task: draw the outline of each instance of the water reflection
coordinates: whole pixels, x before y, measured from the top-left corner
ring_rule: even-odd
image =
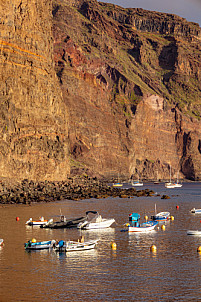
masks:
[[[171,198],[163,201],[159,196],[127,199],[114,198],[80,202],[70,201],[64,201],[53,203],[36,204],[32,206],[10,206],[0,209],[0,227],[1,237],[5,239],[5,246],[0,249],[1,273],[0,301],[38,301],[42,296],[44,301],[134,301],[156,301],[200,301],[201,261],[201,254],[197,252],[197,247],[201,245],[200,237],[187,235],[187,229],[201,230],[200,217],[189,212],[193,207],[200,208],[201,189],[199,184],[187,184],[180,190],[165,191]],[[62,208],[63,214],[70,213],[72,217],[77,217],[91,208],[92,202],[94,209],[106,216],[114,217],[119,224],[110,229],[81,231],[77,229],[42,229],[38,227],[30,227],[24,225],[28,217],[37,217],[42,215],[50,218]],[[39,241],[53,239],[73,240],[77,241],[82,234],[86,240],[100,239],[95,250],[64,253],[57,253],[53,250],[35,251],[28,252],[24,250],[24,243],[33,237]],[[143,216],[145,212],[150,215],[153,211],[156,202],[158,210],[167,210],[175,217],[175,221],[167,221],[159,224],[158,230],[148,233],[140,234],[121,232],[121,226],[127,219],[128,213],[137,212]],[[157,192],[165,192],[164,186],[157,185]],[[117,246],[117,250],[112,250],[110,244],[112,240]],[[150,247],[153,243],[157,248],[155,253],[150,251]],[[16,222],[15,217],[20,216],[20,221]],[[165,230],[160,229],[164,223]],[[153,184],[148,187],[154,189]],[[175,209],[178,204],[180,209]]]

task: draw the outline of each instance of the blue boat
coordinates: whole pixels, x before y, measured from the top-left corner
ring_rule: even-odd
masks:
[[[170,212],[161,212],[153,216],[151,216],[151,219],[161,221],[162,220],[166,220],[170,219]]]
[[[33,239],[31,240],[30,240],[26,243],[24,245],[25,249],[28,250],[39,250],[52,248],[55,245],[56,241],[54,240],[45,241],[37,242]]]

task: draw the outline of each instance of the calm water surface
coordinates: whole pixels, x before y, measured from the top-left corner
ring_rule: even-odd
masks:
[[[165,189],[164,184],[155,185],[151,184],[144,185],[144,188],[152,189],[156,192],[169,195],[172,199],[162,200],[160,196],[135,198],[128,199],[112,198],[96,200],[72,201],[62,201],[44,204],[0,206],[0,238],[4,238],[5,244],[0,250],[0,301],[114,301],[201,301],[201,257],[197,251],[197,247],[201,245],[201,237],[189,236],[186,233],[188,229],[201,230],[201,215],[196,215],[189,212],[193,207],[201,208],[201,183],[190,184],[185,183],[182,188],[174,189]],[[80,231],[76,229],[52,230],[26,226],[25,222],[31,217],[36,220],[40,217],[59,219],[60,211],[68,217],[78,217],[84,215],[87,210],[96,210],[105,218],[115,218],[117,223],[111,228],[100,231]],[[28,252],[24,250],[24,243],[33,238],[38,241],[52,239],[77,240],[81,234],[87,239],[100,239],[96,250],[58,254],[53,251],[36,251]],[[149,234],[128,234],[128,232],[122,232],[122,225],[127,222],[129,213],[134,212],[141,213],[142,221],[145,215],[150,216],[154,214],[155,203],[158,211],[170,211],[176,220],[166,222],[166,227],[164,231],[160,227]],[[117,251],[110,250],[110,241],[115,241],[117,245]],[[157,247],[156,253],[150,253],[150,247],[154,243]],[[20,220],[16,221],[18,215]],[[178,204],[179,209],[175,209]]]

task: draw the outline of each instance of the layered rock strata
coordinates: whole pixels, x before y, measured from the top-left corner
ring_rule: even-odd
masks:
[[[68,141],[67,142],[68,128],[68,119],[67,110],[63,100],[62,95],[54,69],[53,56],[52,19],[52,2],[44,0],[20,0],[6,1],[0,0],[0,126],[0,166],[1,176],[11,178],[18,180],[25,178],[36,180],[60,180],[65,179],[69,172]]]
[[[200,28],[197,24],[188,22],[184,19],[174,15],[146,11],[139,9],[124,9],[118,6],[91,1],[77,0],[68,2],[63,0],[59,2],[54,1],[53,11],[54,21],[54,55],[56,71],[59,79],[65,102],[70,109],[70,118],[69,141],[72,158],[71,173],[85,170],[88,174],[111,177],[119,174],[120,178],[141,177],[147,179],[168,179],[170,175],[170,165],[173,178],[177,176],[196,180],[200,179],[201,158],[200,149],[201,130],[199,121],[201,117],[201,107],[199,102],[201,95],[201,80],[200,76],[201,60]]]

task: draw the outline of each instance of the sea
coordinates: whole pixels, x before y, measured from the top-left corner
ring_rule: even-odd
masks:
[[[187,230],[201,230],[201,215],[191,213],[191,208],[201,208],[201,183],[183,183],[182,188],[167,189],[164,184],[144,183],[143,189],[151,189],[156,193],[152,196],[146,197],[91,199],[78,201],[66,200],[44,203],[35,203],[31,205],[0,205],[0,238],[4,239],[4,244],[0,249],[0,302],[19,301],[192,301],[201,301],[201,253],[197,252],[198,247],[201,246],[201,237],[187,235]],[[88,210],[99,212],[103,218],[115,218],[115,223],[109,229],[81,231],[76,228],[68,229],[43,229],[39,227],[32,227],[25,224],[29,217],[36,221],[41,215],[46,219],[59,220],[60,214],[64,215],[69,218],[83,217]],[[24,243],[34,238],[38,241],[54,239],[59,240],[77,240],[83,235],[85,240],[100,239],[95,250],[64,253],[59,253],[52,250],[30,251],[25,250]],[[133,233],[129,234],[125,225],[129,220],[129,214],[134,212],[140,214],[142,223],[147,215],[149,219],[155,212],[155,208],[157,212],[166,211],[170,212],[172,219],[165,222],[161,222],[153,232],[137,234]],[[111,242],[116,242],[116,250],[111,248]],[[168,195],[170,199],[161,199],[161,195]],[[155,252],[150,249],[153,244],[156,248]],[[130,185],[125,183],[123,187],[128,189]]]

